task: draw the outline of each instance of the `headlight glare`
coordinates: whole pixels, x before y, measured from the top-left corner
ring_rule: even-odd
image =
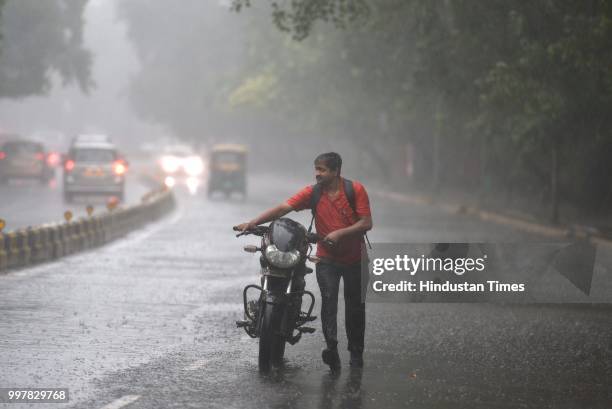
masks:
[[[179,166],[180,166],[180,162],[179,159],[173,156],[164,156],[161,160],[161,164],[163,171],[169,173],[173,173],[177,171]]]
[[[201,174],[203,172],[204,168],[203,162],[202,162],[201,158],[197,157],[190,157],[185,160],[183,165],[186,172],[188,174],[192,176],[196,176]]]

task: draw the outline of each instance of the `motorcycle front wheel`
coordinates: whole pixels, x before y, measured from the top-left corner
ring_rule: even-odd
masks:
[[[259,355],[258,362],[260,372],[268,372],[272,366],[278,366],[282,364],[285,348],[285,340],[279,333],[280,325],[283,312],[283,307],[279,305],[263,303],[262,307],[261,326],[259,344]]]

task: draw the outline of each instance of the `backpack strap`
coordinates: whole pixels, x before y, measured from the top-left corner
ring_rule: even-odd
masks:
[[[343,179],[344,181],[344,191],[350,206],[355,214],[357,216],[355,195],[354,186],[352,181],[347,179]],[[367,235],[367,233],[364,233],[365,239],[370,249],[372,249],[371,244]]]
[[[321,197],[322,191],[321,185],[317,184],[313,184],[315,185],[312,185],[312,193],[310,199],[310,205],[312,216],[310,224],[308,230],[309,234],[312,230],[312,228],[316,212],[316,208],[319,201]]]
[[[318,184],[312,185],[312,193],[310,199],[310,205],[312,216],[310,224],[308,230],[309,234],[311,232],[316,213],[316,208],[321,197],[322,193],[322,187]],[[343,178],[344,186],[344,192],[346,196],[350,206],[355,214],[357,214],[356,209],[355,193],[353,183],[352,181],[345,178]],[[364,233],[365,238],[368,245],[370,249],[372,249],[367,233]]]
[[[344,183],[344,191],[350,206],[355,214],[356,214],[355,192],[354,189],[353,183],[352,181],[347,179],[343,179]]]

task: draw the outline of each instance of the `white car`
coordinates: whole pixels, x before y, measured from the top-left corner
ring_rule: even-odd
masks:
[[[178,185],[185,185],[191,193],[196,193],[201,184],[205,167],[202,159],[189,145],[172,145],[166,147],[158,159],[157,163],[158,167],[158,173],[163,182],[167,187],[171,188]]]
[[[103,134],[80,134],[72,138],[71,145],[82,143],[105,143],[112,144],[112,141],[109,135]]]

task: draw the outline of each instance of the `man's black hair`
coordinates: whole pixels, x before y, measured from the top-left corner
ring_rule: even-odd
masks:
[[[324,153],[317,156],[314,163],[320,162],[324,163],[326,167],[333,171],[338,171],[338,174],[340,174],[342,164],[342,160],[341,156],[337,153],[333,152],[327,152],[329,153]]]

